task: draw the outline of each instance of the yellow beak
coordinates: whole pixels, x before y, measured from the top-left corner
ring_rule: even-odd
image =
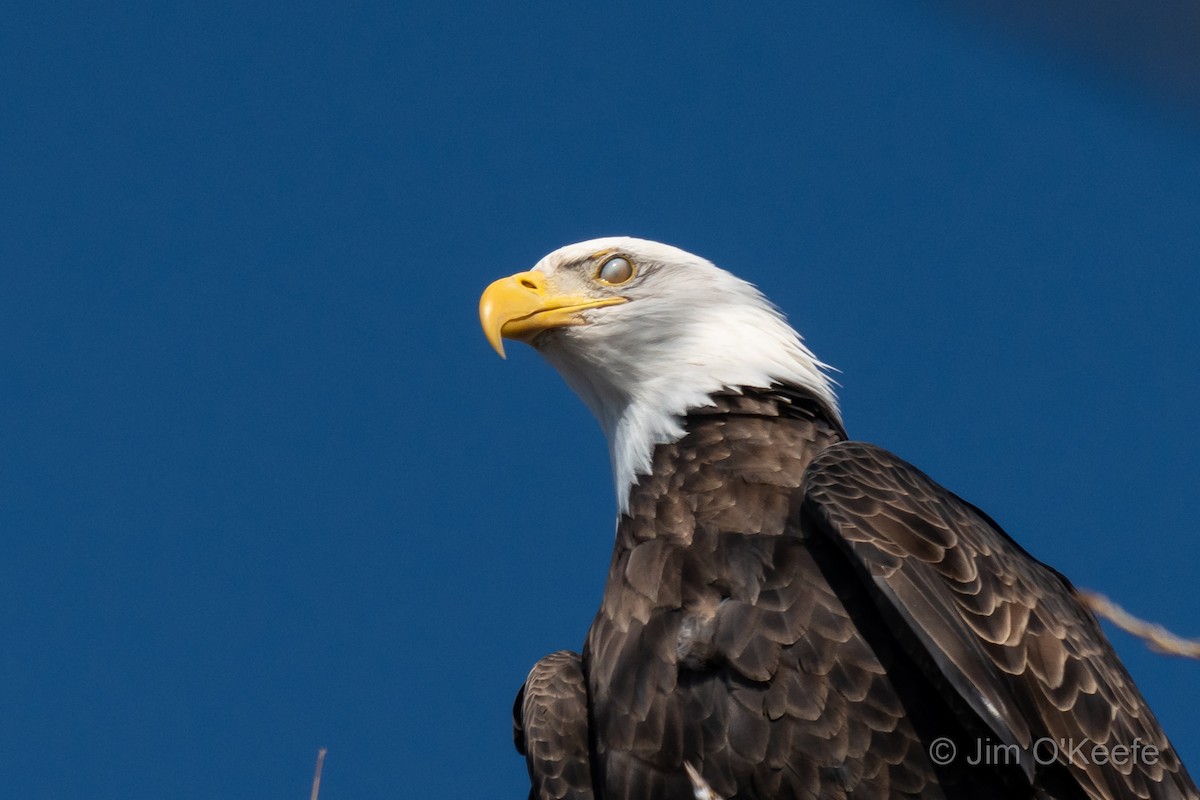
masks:
[[[549,287],[546,275],[536,271],[528,271],[495,281],[487,287],[480,299],[480,318],[485,336],[501,357],[505,358],[502,337],[527,342],[540,331],[567,326],[586,324],[579,311],[628,302],[624,297],[592,298],[580,295],[558,294]]]

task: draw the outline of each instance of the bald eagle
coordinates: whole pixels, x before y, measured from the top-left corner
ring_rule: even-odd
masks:
[[[540,660],[528,675],[514,706],[515,743],[527,760],[534,798],[670,800],[688,798],[1197,798],[1197,790],[1131,678],[1064,576],[1033,558],[986,514],[879,447],[848,440],[825,366],[755,287],[697,256],[663,244],[624,237],[589,241],[553,251],[530,270],[494,282],[481,297],[480,317],[488,341],[503,355],[503,337],[529,343],[551,362],[597,417],[608,440],[619,509],[615,547],[602,602],[581,652],[559,651]]]

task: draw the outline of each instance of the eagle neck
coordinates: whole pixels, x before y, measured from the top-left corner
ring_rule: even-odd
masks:
[[[679,441],[687,432],[684,421],[697,410],[714,406],[717,397],[783,389],[815,398],[835,421],[839,419],[833,386],[822,364],[777,313],[767,308],[751,308],[743,321],[736,317],[719,329],[727,335],[718,338],[712,326],[700,326],[683,346],[657,352],[652,358],[634,356],[653,348],[622,346],[600,339],[583,342],[565,333],[536,340],[536,346],[595,415],[608,442],[619,514],[628,512],[630,490],[652,472],[656,447]]]
[[[698,437],[718,443],[718,450],[727,449],[721,442],[728,433],[728,426],[739,421],[757,420],[760,429],[769,430],[776,426],[789,429],[776,441],[780,447],[794,440],[796,431],[803,431],[802,440],[817,443],[822,447],[847,438],[837,409],[831,406],[825,394],[800,385],[775,383],[766,388],[743,386],[721,389],[667,420],[658,420],[660,437],[646,450],[644,468],[635,471],[630,456],[629,441],[622,439],[620,427],[609,438],[621,516],[629,515],[636,497],[661,494],[670,488],[671,478],[688,458],[695,460]],[[814,453],[789,453],[790,459],[802,455],[805,465]],[[758,446],[771,447],[769,435]],[[626,434],[638,430],[632,424]]]

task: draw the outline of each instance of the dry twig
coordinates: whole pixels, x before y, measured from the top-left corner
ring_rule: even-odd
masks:
[[[318,752],[311,794],[311,800],[318,800],[319,789],[324,758],[327,752],[327,748],[320,748]]]
[[[1149,649],[1159,653],[1190,658],[1200,659],[1200,641],[1177,636],[1159,624],[1151,623],[1134,616],[1103,595],[1091,591],[1076,589],[1076,596],[1099,617],[1106,619],[1119,628],[1143,640]]]

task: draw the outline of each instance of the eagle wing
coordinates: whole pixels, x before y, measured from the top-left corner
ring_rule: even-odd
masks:
[[[937,484],[919,470],[878,447],[845,441],[827,448],[810,464],[804,479],[802,512],[806,521],[844,552],[912,659],[999,743],[1017,745],[1022,751],[1022,767],[1035,782],[1067,777],[1093,798],[1196,798],[1196,790],[1150,710],[1089,611],[1078,602],[1067,580],[1029,555],[985,514]]]
[[[558,651],[540,659],[531,670],[514,703],[514,743],[519,753],[526,756],[532,784],[530,800],[593,800],[593,793],[587,724],[587,692],[580,654],[568,651]]]

